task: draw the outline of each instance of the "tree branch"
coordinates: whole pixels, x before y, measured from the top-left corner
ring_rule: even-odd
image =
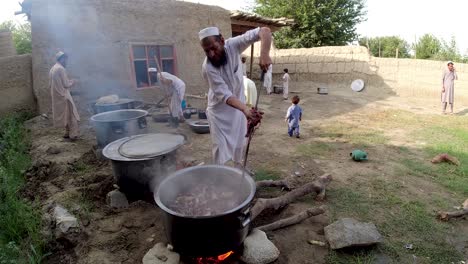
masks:
[[[258,227],[256,228],[265,231],[271,231],[299,223],[310,217],[322,214],[325,212],[324,207],[321,207],[317,208],[310,208],[305,211],[301,213],[288,218],[282,219],[272,223]]]

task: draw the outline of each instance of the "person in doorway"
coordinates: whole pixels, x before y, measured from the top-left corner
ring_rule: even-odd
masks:
[[[212,149],[213,159],[216,164],[224,164],[231,160],[237,165],[241,164],[243,157],[243,151],[245,146],[248,126],[257,126],[260,122],[262,118],[262,113],[246,105],[244,92],[243,77],[240,54],[252,44],[260,40],[261,41],[260,66],[262,71],[266,71],[271,63],[269,52],[271,44],[271,33],[270,29],[265,27],[253,29],[248,31],[242,35],[225,40],[217,27],[210,27],[204,29],[199,32],[200,43],[206,55],[202,68],[203,75],[209,84],[207,115],[210,127],[210,131],[212,139]]]
[[[288,69],[286,68],[282,71],[284,71],[284,74],[282,78],[283,82],[283,99],[286,100],[288,99],[288,95],[289,83],[290,77],[288,73]]]
[[[300,101],[300,100],[299,96],[295,95],[292,99],[292,105],[288,108],[285,121],[288,123],[288,134],[291,138],[294,134],[298,139],[300,136],[299,122],[302,121],[302,110],[300,106],[298,105]]]
[[[247,68],[246,61],[246,57],[242,56],[241,62],[242,60],[242,65],[243,75],[246,76],[247,76]]]
[[[53,120],[54,126],[65,128],[64,138],[71,141],[78,139],[79,133],[79,127],[78,122],[81,120],[70,92],[70,90],[76,81],[68,78],[66,69],[68,60],[68,55],[60,51],[55,56],[56,62],[49,72],[49,86],[51,90]]]
[[[266,90],[266,91],[269,96],[272,92],[272,65],[270,64],[267,70],[264,74],[263,86]]]
[[[171,120],[170,124],[174,127],[178,127],[180,121],[184,121],[182,109],[182,102],[184,99],[186,86],[184,82],[179,78],[167,72],[162,72],[158,74],[158,76],[160,81],[165,91],[167,97],[170,98],[169,110],[171,115]],[[150,67],[149,71],[155,71],[156,69]]]
[[[442,76],[442,83],[441,100],[443,108],[442,110],[443,114],[446,114],[447,103],[450,104],[450,114],[453,114],[454,92],[454,81],[458,79],[458,78],[454,65],[452,61],[447,62],[447,68],[444,72]]]
[[[246,105],[249,107],[254,107],[256,104],[257,96],[257,92],[255,83],[251,80],[245,76],[243,77],[244,87],[244,93],[246,100]]]

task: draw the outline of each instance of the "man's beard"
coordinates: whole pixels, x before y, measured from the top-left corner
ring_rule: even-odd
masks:
[[[214,61],[209,58],[208,59],[212,65],[216,67],[217,68],[218,68],[226,64],[227,64],[227,57],[225,52],[223,52],[222,56],[219,61]]]

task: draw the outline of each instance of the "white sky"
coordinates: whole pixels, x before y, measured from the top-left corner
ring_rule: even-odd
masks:
[[[468,0],[449,0],[445,1],[437,0],[367,0],[367,21],[358,26],[358,33],[364,36],[378,36],[397,35],[412,43],[415,38],[427,33],[431,33],[439,37],[449,40],[451,36],[455,36],[461,53],[468,53],[468,35],[464,29],[468,24],[466,20],[467,16],[468,4]],[[4,21],[13,19],[18,22],[24,21],[23,16],[14,16],[14,12],[21,10],[17,2],[21,0],[0,0],[0,23]],[[253,0],[185,0],[187,1],[220,6],[231,10],[244,9],[253,3]]]

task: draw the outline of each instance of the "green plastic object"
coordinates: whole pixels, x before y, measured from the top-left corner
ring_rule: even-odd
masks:
[[[364,161],[368,160],[368,156],[366,152],[361,150],[355,149],[357,150],[353,150],[350,154],[351,158],[355,161]]]

